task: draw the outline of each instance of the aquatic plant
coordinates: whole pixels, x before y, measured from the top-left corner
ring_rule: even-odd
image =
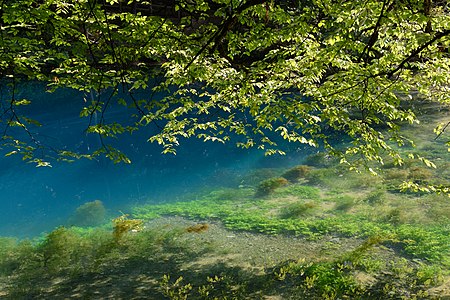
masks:
[[[142,220],[134,219],[128,219],[129,214],[126,214],[113,219],[114,228],[113,231],[113,236],[115,240],[116,241],[120,241],[121,239],[127,232],[132,231],[141,231],[143,228],[143,222]]]
[[[79,206],[71,217],[69,218],[68,223],[71,225],[82,227],[93,226],[97,226],[103,224],[105,221],[106,213],[106,209],[103,204],[101,200],[96,200],[91,202],[87,202]]]
[[[408,179],[409,179],[415,182],[416,183],[421,183],[429,181],[433,176],[433,172],[426,168],[417,166],[409,169]]]
[[[359,263],[362,258],[367,255],[369,251],[375,247],[380,245],[385,242],[392,241],[394,235],[376,234],[368,237],[358,246],[354,249],[342,255],[341,260],[342,263],[350,263],[354,264]]]
[[[407,179],[409,175],[409,171],[406,169],[397,168],[393,168],[391,169],[387,169],[384,173],[384,179],[390,181],[395,180],[399,182],[403,181]]]
[[[309,168],[305,175],[306,181],[286,183],[272,190],[267,198],[255,199],[255,188],[249,187],[208,190],[182,197],[182,201],[148,205],[135,208],[132,216],[123,215],[113,221],[114,231],[111,235],[111,226],[100,230],[85,227],[59,228],[35,241],[20,242],[9,239],[0,239],[0,289],[6,287],[9,299],[46,298],[72,293],[71,287],[76,285],[79,296],[89,298],[97,287],[85,282],[85,278],[96,278],[95,283],[108,282],[103,291],[115,286],[109,297],[124,297],[133,285],[143,298],[149,295],[179,299],[257,299],[267,295],[273,295],[295,299],[439,299],[439,289],[432,291],[431,287],[440,283],[450,270],[450,234],[448,226],[449,210],[448,197],[435,195],[407,195],[390,193],[374,179],[368,185],[363,182],[373,178],[345,172],[342,168],[332,167],[321,169]],[[304,240],[308,247],[315,247],[304,260],[297,261],[287,260],[273,267],[272,257],[249,272],[247,277],[240,276],[245,268],[238,264],[214,263],[214,267],[205,266],[202,254],[210,260],[216,253],[222,259],[228,259],[223,253],[231,254],[230,247],[225,250],[209,240],[221,225],[229,230],[246,232],[225,232],[221,238],[230,244],[237,235],[266,237],[262,235],[291,235],[293,240]],[[396,183],[402,178],[433,181],[411,165],[402,168],[385,170],[385,181],[391,184]],[[168,215],[183,218],[169,218],[171,223],[160,225]],[[162,274],[168,274],[167,281],[161,280]],[[148,228],[141,230],[145,221]],[[205,230],[209,234],[197,235]],[[126,234],[131,231],[140,231],[132,234]]]
[[[19,263],[15,258],[17,249],[18,241],[16,238],[8,237],[0,237],[0,274],[7,274],[16,268]]]
[[[392,242],[392,236],[375,235],[368,238],[355,248],[332,260],[316,261],[310,261],[304,258],[299,260],[282,262],[270,271],[276,280],[297,287],[290,293],[299,299],[437,299],[441,299],[429,293],[430,287],[440,284],[443,278],[442,268],[437,265],[431,265],[423,262],[419,263],[414,263],[404,258],[395,258],[387,261],[380,249],[379,245]]]
[[[274,192],[275,190],[288,184],[289,182],[288,180],[282,177],[275,177],[277,178],[272,178],[262,181],[257,187],[256,194],[255,192],[255,197],[263,197],[268,195]]]
[[[7,292],[11,299],[39,298],[41,293],[52,285],[55,278],[62,278],[80,275],[91,271],[94,250],[96,246],[91,238],[80,235],[71,229],[60,226],[37,241],[24,240],[18,243],[11,249],[6,257],[2,257],[3,265],[8,267],[3,270],[6,276],[14,279],[14,284],[7,287]]]
[[[288,170],[280,176],[288,180],[293,183],[297,182],[299,179],[303,178],[311,171],[311,167],[306,165],[299,165]]]
[[[387,262],[384,272],[372,280],[371,284],[366,287],[366,294],[371,295],[375,299],[441,299],[435,295],[430,295],[429,292],[430,284],[424,284],[423,278],[419,277],[418,273],[421,266],[410,262],[403,258],[392,260]]]
[[[253,189],[246,187],[248,188],[242,187],[237,188],[239,189],[226,188],[213,190],[205,195],[203,197],[208,199],[212,201],[215,200],[219,201],[234,200],[243,201],[241,200],[252,196],[253,194]],[[198,195],[195,195],[196,198],[198,198]]]
[[[441,266],[435,265],[431,265],[424,263],[419,263],[418,267],[417,268],[416,274],[419,284],[422,284],[426,286],[435,286],[439,284],[443,281],[444,277],[444,273]]]
[[[313,213],[316,209],[318,206],[317,202],[309,201],[307,202],[298,202],[290,204],[282,208],[280,212],[280,217],[283,218],[296,218],[309,215]]]
[[[394,225],[403,224],[407,222],[407,219],[405,214],[401,209],[397,208],[393,208],[389,210],[385,217],[385,221],[386,221]]]
[[[384,176],[386,189],[392,192],[399,192],[419,195],[423,195],[432,191],[439,193],[438,190],[449,183],[443,178],[436,178],[433,171],[429,168],[415,165],[408,168],[399,168],[389,169],[384,172]],[[434,186],[430,189],[428,184],[433,184]],[[418,189],[412,188],[415,185]],[[445,189],[441,191],[445,193]],[[425,187],[423,189],[418,187]]]
[[[201,223],[193,225],[187,227],[185,230],[189,233],[199,233],[207,231],[209,227],[209,224],[205,223]]]
[[[59,227],[45,236],[39,241],[32,242],[27,240],[19,243],[5,243],[8,247],[0,250],[0,298],[7,294],[6,299],[48,299],[64,297],[59,295],[66,294],[68,285],[91,287],[95,289],[100,281],[85,283],[84,276],[100,278],[110,276],[114,277],[121,272],[127,273],[132,270],[131,277],[135,275],[136,268],[150,268],[156,264],[164,265],[164,271],[170,270],[164,264],[171,265],[170,256],[177,256],[178,260],[181,256],[192,257],[188,244],[180,241],[179,236],[186,233],[183,228],[169,228],[165,227],[142,231],[137,234],[121,236],[120,243],[115,242],[110,231],[103,229],[98,229],[87,232],[81,232],[72,228]],[[92,298],[92,292],[79,290],[78,294],[88,299]],[[56,297],[54,293],[59,293]]]
[[[337,175],[335,175],[334,170],[330,169],[314,169],[304,175],[306,180],[307,180],[307,184],[315,186],[318,185],[323,185],[327,184],[330,179],[330,177],[336,178]]]
[[[317,152],[319,153],[312,154],[306,157],[304,161],[304,165],[311,166],[321,168],[328,168],[336,165],[339,163],[336,157],[324,152]]]
[[[203,278],[193,278],[194,282],[190,282],[181,275],[175,280],[171,280],[170,274],[165,274],[159,282],[158,290],[166,297],[170,299],[217,299],[255,299],[254,294],[259,295],[263,290],[268,288],[259,281],[257,277],[250,277],[246,274],[233,274],[240,270],[229,269],[224,266],[220,266],[217,270],[218,274],[206,276],[206,280]]]
[[[377,190],[371,192],[365,196],[364,201],[365,202],[371,205],[380,204],[381,204],[384,202],[386,193],[384,190],[377,189]]]
[[[425,202],[424,203],[425,206],[429,208],[426,212],[429,217],[436,221],[438,221],[449,222],[450,218],[450,207],[448,197],[444,195],[432,195],[429,201]]]
[[[409,224],[401,224],[395,231],[398,243],[408,255],[425,259],[432,262],[438,262],[450,268],[450,229],[445,226],[440,227],[438,226],[416,226]]]
[[[206,280],[206,284],[202,285],[198,287],[198,293],[201,299],[226,299],[235,295],[237,291],[236,282],[233,282],[233,278],[226,276],[221,275],[221,276],[216,275],[214,276],[207,276]],[[238,299],[233,297],[232,299]]]
[[[309,239],[315,239],[327,234],[333,234],[351,237],[366,237],[381,234],[385,235],[389,233],[396,234],[397,226],[402,226],[406,219],[396,219],[399,210],[391,214],[393,207],[390,199],[386,198],[383,208],[377,204],[370,204],[365,201],[358,202],[357,208],[353,195],[334,195],[324,199],[320,199],[319,190],[314,187],[298,185],[291,185],[275,192],[270,200],[256,200],[248,196],[239,200],[225,201],[227,200],[218,201],[208,198],[186,202],[170,203],[158,205],[151,205],[139,207],[134,210],[134,217],[144,219],[153,219],[158,216],[165,215],[171,215],[182,216],[193,219],[207,220],[211,218],[222,222],[229,230],[239,230],[252,231],[270,234],[280,234],[284,233],[300,235]],[[321,205],[311,209],[303,207],[296,211],[292,202],[284,203],[275,197],[289,197],[294,194],[297,187],[300,195],[307,195],[311,198],[299,198],[315,200],[305,202],[318,203],[325,201],[324,209]],[[328,205],[327,218],[313,217],[321,214],[329,201],[335,201],[342,200],[340,209],[345,210],[355,206],[354,211],[350,214],[337,214]],[[450,241],[450,237],[445,239],[441,234],[436,235],[428,226],[425,230],[442,250]],[[428,242],[418,240],[412,234],[403,234],[399,240],[414,240],[418,248],[426,247]],[[443,196],[442,201],[431,201],[429,205],[446,205],[447,198]],[[301,218],[291,217],[297,213],[301,215],[304,211],[309,218]],[[419,223],[412,228],[422,228],[423,224]],[[437,255],[442,258],[446,252],[444,250],[442,255],[434,253],[433,257]],[[412,249],[409,243],[406,251]],[[430,223],[440,227],[439,223]],[[404,196],[396,195],[396,199]],[[279,212],[274,216],[273,211]],[[304,201],[299,201],[295,203],[304,203]],[[387,213],[382,213],[384,208]],[[285,195],[285,191],[291,191]],[[344,199],[350,199],[347,203]],[[423,211],[425,215],[429,211]],[[441,218],[433,221],[438,222]],[[370,195],[370,191],[365,195]]]
[[[186,225],[159,226],[154,229],[121,236],[120,243],[116,243],[110,232],[71,228],[60,228],[43,238],[41,242],[24,246],[20,252],[17,244],[9,240],[4,241],[8,250],[0,253],[7,253],[3,265],[15,286],[7,289],[11,299],[22,299],[27,296],[36,298],[53,295],[51,291],[65,291],[69,284],[82,282],[85,275],[108,279],[110,284],[115,284],[116,277],[136,279],[137,274],[146,280],[150,278],[159,283],[150,287],[148,281],[142,281],[156,295],[172,295],[174,299],[215,299],[255,299],[259,294],[251,294],[256,291],[269,293],[275,291],[299,299],[399,299],[407,293],[413,295],[424,295],[430,287],[441,282],[443,269],[450,267],[449,250],[450,235],[447,227],[435,225],[426,227],[421,224],[394,224],[366,219],[356,210],[350,214],[328,214],[326,219],[313,217],[282,219],[280,215],[274,214],[272,201],[277,199],[248,199],[228,201],[214,201],[202,199],[196,201],[153,205],[158,214],[181,214],[192,219],[215,211],[215,219],[221,220],[229,229],[253,231],[268,234],[292,234],[297,238],[306,237],[320,244],[330,240],[322,237],[331,235],[338,241],[336,245],[348,246],[348,251],[338,256],[323,257],[324,252],[302,261],[287,261],[265,271],[245,278],[246,284],[241,284],[240,276],[226,277],[221,273],[207,269],[206,273],[181,268],[176,262],[191,262],[201,253],[210,253],[215,248],[202,246],[195,252],[189,252],[190,239],[198,235],[186,234]],[[356,238],[361,239],[359,246],[349,247],[341,237],[352,238],[352,246]],[[166,284],[161,282],[161,274],[171,274]],[[370,206],[364,202],[360,204],[377,210],[377,204]],[[313,209],[321,212],[323,202],[316,202],[322,204]],[[61,285],[55,284],[60,278],[65,279]],[[281,203],[286,208],[292,203]],[[212,278],[205,281],[206,274]],[[402,263],[401,257],[408,258]],[[176,283],[181,275],[183,280]],[[434,298],[421,296],[420,299]],[[59,245],[65,245],[66,249],[62,249]],[[218,274],[217,279],[210,274]]]
[[[335,197],[336,206],[335,204],[335,209],[339,211],[347,211],[351,209],[357,202],[357,201],[354,197],[347,195],[343,195],[336,198]]]
[[[317,200],[321,198],[321,190],[317,187],[306,185],[295,184],[291,184],[275,191],[274,192],[274,196],[279,197],[285,197],[292,196],[299,199],[312,199]]]
[[[309,262],[303,259],[297,261],[285,263],[275,268],[273,272],[277,280],[285,281],[288,280],[297,285],[298,294],[307,299],[339,299],[359,296],[363,293],[362,289],[352,275],[350,266],[336,262]]]
[[[254,186],[265,180],[272,178],[279,177],[282,172],[280,169],[268,168],[260,168],[250,171],[242,177],[241,181],[241,185],[245,187],[246,186]]]
[[[187,299],[189,294],[192,289],[192,285],[190,283],[184,284],[182,284],[183,278],[182,276],[178,277],[174,282],[171,282],[170,275],[166,274],[165,274],[161,280],[160,283],[160,289],[162,293],[165,297],[167,297],[172,300],[183,300]]]
[[[43,266],[47,273],[56,273],[62,271],[67,268],[73,268],[72,262],[77,260],[77,255],[79,252],[81,244],[81,238],[69,229],[61,226],[48,234],[45,238],[43,242],[39,245],[37,250],[42,256],[41,258]]]
[[[0,278],[9,278],[13,279],[13,284],[7,285],[3,285],[0,289],[0,294],[9,296],[4,299],[24,299],[32,297],[42,289],[40,285],[36,283],[36,279],[44,279],[48,278],[48,271],[42,269],[42,255],[37,252],[35,246],[28,240],[19,243],[1,259],[2,263],[2,272]]]

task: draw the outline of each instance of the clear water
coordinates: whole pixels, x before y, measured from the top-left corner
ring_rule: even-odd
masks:
[[[0,299],[61,299],[65,298],[154,299],[208,299],[217,298],[250,299],[270,298],[285,299],[449,299],[450,235],[449,228],[450,212],[447,196],[430,193],[399,193],[398,186],[405,178],[431,184],[442,183],[447,185],[450,179],[448,152],[443,141],[430,141],[430,133],[434,125],[430,118],[448,120],[448,110],[422,116],[425,125],[404,127],[404,132],[418,138],[418,152],[436,160],[437,169],[426,168],[418,162],[408,162],[402,167],[386,164],[378,177],[348,171],[322,155],[312,155],[318,149],[298,148],[294,145],[280,145],[289,155],[268,157],[258,150],[239,150],[231,144],[223,145],[191,140],[182,142],[177,155],[161,155],[161,147],[146,142],[152,128],[144,128],[140,133],[118,139],[115,144],[131,158],[132,164],[115,164],[104,158],[95,161],[81,160],[70,163],[52,161],[52,168],[38,168],[13,156],[0,158]],[[85,95],[69,90],[48,94],[37,84],[29,83],[19,88],[17,98],[30,98],[34,104],[21,109],[31,117],[40,121],[44,126],[31,129],[44,144],[60,149],[65,147],[86,153],[99,146],[98,137],[84,134],[89,120],[78,117]],[[69,228],[72,222],[80,227],[85,214],[74,215],[77,209],[97,199],[102,201],[112,219],[132,211],[130,219],[119,219],[108,229]],[[128,122],[128,112],[122,107],[112,106],[105,118]],[[29,237],[41,236],[29,242],[4,236]],[[98,207],[94,217],[104,221],[102,209]],[[3,105],[7,104],[7,89],[2,90]],[[335,138],[336,144],[345,138]],[[54,230],[59,224],[66,227]]]
[[[201,189],[223,186],[235,187],[242,183],[239,178],[252,169],[270,167],[285,167],[299,163],[303,156],[312,153],[313,149],[288,149],[288,156],[265,157],[263,151],[237,149],[231,144],[224,145],[193,140],[185,141],[178,149],[177,155],[162,155],[160,146],[145,142],[149,135],[144,128],[139,133],[121,138],[118,145],[132,160],[132,164],[114,164],[105,158],[97,161],[82,160],[71,163],[53,161],[51,168],[37,168],[32,164],[24,163],[20,157],[3,157],[8,149],[2,149],[0,155],[0,207],[1,211],[0,236],[34,236],[62,224],[66,224],[68,218],[80,204],[98,199],[102,201],[112,215],[118,215],[128,207],[139,203],[175,201],[185,194]],[[60,149],[66,147],[86,152],[99,146],[99,139],[94,135],[86,135],[84,131],[88,125],[88,118],[80,118],[79,113],[89,95],[70,90],[60,90],[54,93],[46,93],[42,85],[28,82],[18,89],[17,99],[26,98],[32,101],[31,105],[21,108],[24,113],[42,123],[42,127],[32,129],[43,143]],[[129,114],[125,108],[112,106],[106,117],[124,120]],[[2,87],[2,103],[8,102],[8,88]]]

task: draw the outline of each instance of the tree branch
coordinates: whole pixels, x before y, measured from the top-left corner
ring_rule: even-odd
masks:
[[[406,64],[415,57],[421,52],[429,46],[431,45],[438,40],[443,37],[450,35],[450,29],[448,29],[441,32],[438,32],[434,37],[424,44],[420,46],[413,51],[396,67],[392,70],[388,72],[382,72],[376,75],[380,76],[385,75],[389,77],[393,76],[394,74],[403,68],[404,68],[405,64]]]

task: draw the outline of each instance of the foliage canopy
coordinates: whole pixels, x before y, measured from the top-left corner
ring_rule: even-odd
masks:
[[[3,143],[12,145],[14,153],[22,153],[26,159],[36,159],[35,152],[43,148],[29,128],[34,121],[21,114],[21,107],[30,103],[29,99],[17,99],[13,90],[19,79],[45,81],[51,89],[68,87],[94,94],[80,113],[90,119],[87,132],[97,134],[102,138],[102,147],[93,153],[83,154],[67,151],[58,151],[59,155],[77,157],[105,154],[116,161],[127,160],[126,156],[108,145],[108,138],[139,129],[147,130],[150,141],[162,144],[165,153],[174,152],[181,139],[191,137],[221,142],[232,139],[242,148],[257,146],[269,154],[280,152],[276,144],[280,137],[288,141],[316,146],[322,144],[346,163],[352,164],[362,159],[383,162],[382,156],[388,154],[400,165],[403,160],[394,146],[412,142],[400,135],[399,124],[418,121],[410,101],[416,95],[444,105],[449,103],[450,62],[449,57],[450,14],[445,1],[422,0],[418,1],[390,0],[347,1],[335,0],[227,0],[165,1],[76,0],[58,1],[6,0],[1,3],[0,67],[1,77],[12,86],[8,97],[2,99],[2,123],[5,129]],[[118,102],[128,108],[133,123],[107,122],[103,116],[115,100],[114,96],[121,89],[129,94]],[[347,135],[352,143],[346,149],[336,149],[330,142],[330,136],[335,132]],[[8,136],[10,126],[22,127],[28,134],[28,141]],[[136,91],[147,90],[145,97],[136,96]],[[101,117],[95,123],[92,116],[98,113]],[[445,124],[437,129],[438,134],[445,128]]]

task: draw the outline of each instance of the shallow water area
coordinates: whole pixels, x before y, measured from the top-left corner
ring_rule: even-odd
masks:
[[[73,298],[96,299],[417,299],[450,299],[450,204],[446,195],[400,191],[399,185],[406,180],[429,184],[448,184],[450,180],[450,161],[443,141],[430,140],[430,133],[437,120],[448,118],[448,111],[440,111],[424,119],[424,127],[406,126],[405,133],[418,138],[417,148],[399,149],[405,155],[412,150],[436,161],[436,168],[429,168],[419,161],[407,160],[403,166],[397,166],[388,161],[378,169],[379,176],[350,171],[330,156],[315,149],[284,144],[288,155],[267,157],[259,150],[240,150],[229,144],[204,143],[196,140],[183,141],[176,155],[162,155],[160,146],[146,143],[148,133],[144,130],[125,136],[116,145],[130,157],[132,164],[116,164],[105,158],[67,162],[53,160],[49,168],[23,162],[17,154],[0,159],[0,204],[2,211],[0,230],[0,297],[7,299],[58,299]],[[76,117],[83,104],[83,95],[68,91],[52,94],[23,94],[48,109],[32,111],[43,125],[33,131],[52,147],[74,147],[85,152],[99,144],[99,140],[83,132],[90,121]],[[119,108],[112,111],[114,118],[122,118]]]

